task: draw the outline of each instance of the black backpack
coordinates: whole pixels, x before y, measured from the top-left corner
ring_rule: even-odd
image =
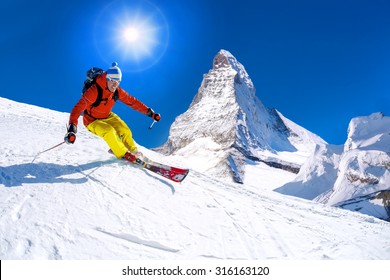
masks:
[[[86,78],[83,85],[82,94],[84,94],[91,86],[95,84],[97,88],[98,92],[98,95],[96,101],[90,106],[92,107],[90,108],[99,106],[99,105],[103,100],[102,96],[103,94],[103,90],[96,82],[96,80],[100,75],[104,73],[104,72],[105,71],[100,68],[96,67],[93,67],[87,71],[86,74]],[[116,90],[113,97],[114,101],[117,101],[118,97],[118,91]]]

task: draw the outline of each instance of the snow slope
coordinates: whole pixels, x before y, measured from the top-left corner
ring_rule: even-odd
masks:
[[[182,184],[173,183],[148,172],[131,166],[112,157],[103,141],[88,132],[80,125],[75,145],[63,145],[39,156],[32,162],[37,153],[61,142],[64,135],[68,114],[53,111],[0,98],[1,133],[0,160],[0,259],[168,259],[172,260],[219,259],[390,259],[390,223],[365,215],[277,193],[270,190],[292,180],[291,173],[275,173],[275,169],[261,163],[249,163],[246,176],[255,177],[259,172],[268,176],[257,180],[257,184],[237,184],[223,182],[200,172],[203,167],[194,168]],[[164,156],[141,147],[142,151],[152,159],[185,167],[190,159]]]

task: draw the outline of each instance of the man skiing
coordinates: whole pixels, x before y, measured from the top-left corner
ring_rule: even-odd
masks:
[[[104,139],[113,153],[118,158],[123,158],[131,162],[135,162],[136,158],[143,155],[138,152],[138,149],[133,139],[131,131],[124,121],[119,118],[116,114],[111,111],[117,99],[121,101],[135,110],[152,118],[156,121],[160,121],[160,115],[156,113],[150,108],[134,97],[130,95],[118,85],[122,78],[122,72],[115,61],[108,70],[96,78],[96,83],[86,90],[78,102],[73,108],[70,114],[68,129],[64,139],[66,143],[71,144],[75,142],[79,115],[83,114],[83,123],[90,132]],[[96,99],[101,98],[100,104],[96,105]]]

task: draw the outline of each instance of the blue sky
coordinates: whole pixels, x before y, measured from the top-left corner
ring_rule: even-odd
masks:
[[[159,146],[167,140],[170,126],[176,117],[187,110],[201,83],[203,76],[212,66],[212,60],[220,49],[227,49],[244,65],[256,88],[259,99],[269,108],[275,108],[288,118],[318,135],[331,144],[342,144],[346,141],[348,124],[351,118],[380,111],[390,116],[390,86],[389,82],[390,66],[390,2],[375,0],[299,0],[295,1],[279,0],[244,0],[238,1],[224,0],[152,0],[148,2],[141,0],[115,1],[87,0],[49,1],[5,0],[0,3],[0,22],[1,26],[0,45],[2,90],[0,96],[21,102],[32,104],[68,113],[79,98],[86,70],[93,66],[99,66],[106,70],[112,61],[117,61],[123,72],[122,87],[162,115],[162,120],[149,131],[150,119],[121,104],[115,106],[114,111],[128,123],[137,142],[148,148]],[[123,42],[107,39],[122,29],[126,19],[135,11],[139,11],[139,17],[145,16],[159,27],[158,43],[153,50],[153,55],[143,61],[140,57],[135,63],[123,50]],[[62,140],[63,135],[48,135],[54,143]]]

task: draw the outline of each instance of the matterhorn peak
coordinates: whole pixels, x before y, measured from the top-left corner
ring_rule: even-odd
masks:
[[[199,89],[187,111],[176,118],[171,127],[168,141],[158,150],[166,154],[174,154],[206,161],[202,172],[207,172],[226,178],[230,172],[235,182],[244,182],[245,166],[248,160],[264,162],[273,166],[297,172],[301,163],[291,162],[278,154],[294,153],[303,150],[307,153],[314,149],[315,142],[324,142],[323,140],[307,131],[283,117],[277,110],[266,108],[258,98],[253,84],[243,65],[228,51],[220,50],[214,58],[212,68],[204,77]],[[205,158],[199,159],[203,154]],[[299,143],[298,147],[293,143]]]
[[[226,67],[231,67],[232,65],[230,61],[229,62],[229,58],[234,58],[231,54],[230,52],[224,50],[220,50],[216,56],[214,57],[213,64],[213,69],[216,69]]]
[[[228,70],[230,69],[235,71],[238,76],[237,75],[237,80],[238,78],[245,82],[249,88],[254,89],[253,83],[252,82],[243,65],[239,62],[237,60],[229,51],[221,49],[214,58],[212,67],[213,66],[212,70]]]
[[[232,54],[228,51],[221,49],[214,58],[213,63],[213,69],[216,70],[216,69],[229,67],[236,70],[238,65],[240,64]]]

